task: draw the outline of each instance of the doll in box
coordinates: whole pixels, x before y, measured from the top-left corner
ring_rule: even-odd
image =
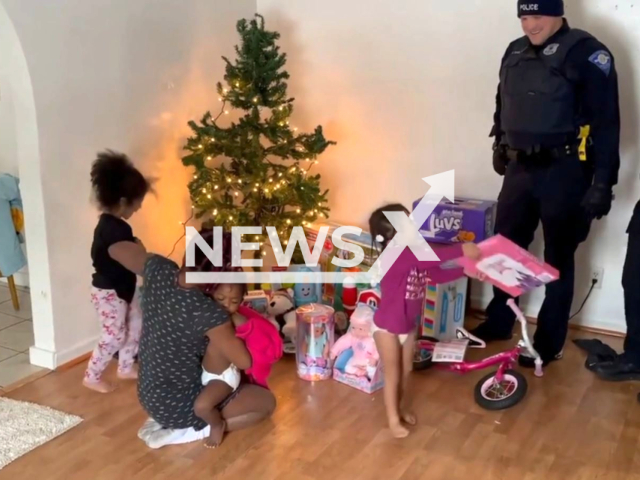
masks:
[[[353,353],[347,362],[344,368],[344,373],[360,377],[366,377],[370,380],[373,378],[379,361],[379,355],[373,337],[373,321],[374,311],[370,306],[360,303],[351,317],[351,325],[347,334],[342,337],[336,342],[331,350],[331,360],[335,359],[348,349],[352,349]]]
[[[329,349],[329,339],[325,323],[309,324],[309,332],[303,341],[303,351],[305,355],[305,362],[307,366],[317,366],[323,368],[327,367],[330,352]]]
[[[331,307],[320,304],[310,304],[297,308],[296,313],[297,317],[296,350],[296,359],[298,375],[305,380],[314,381],[331,379],[332,371],[330,363],[330,351],[334,341],[335,326],[334,319],[334,311]]]

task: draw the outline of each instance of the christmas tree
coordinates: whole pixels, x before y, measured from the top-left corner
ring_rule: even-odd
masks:
[[[218,82],[217,87],[221,109],[215,117],[208,111],[198,123],[189,122],[194,135],[188,139],[185,149],[190,153],[183,158],[183,165],[196,167],[189,189],[196,218],[202,219],[204,225],[224,226],[227,230],[234,226],[272,226],[277,228],[282,244],[286,244],[294,226],[306,226],[328,215],[327,190],[321,192],[320,175],[310,173],[318,158],[334,142],[326,140],[321,125],[312,133],[298,133],[289,120],[293,112],[294,99],[287,96],[287,80],[290,76],[284,69],[286,58],[276,43],[281,34],[265,30],[263,16],[258,15],[249,22],[243,19],[236,24],[242,43],[235,47],[238,58],[233,62],[222,56],[226,63],[225,86]],[[227,122],[227,127],[220,125],[232,108],[244,112],[237,122]],[[247,239],[265,246],[269,244],[263,229],[263,235]]]

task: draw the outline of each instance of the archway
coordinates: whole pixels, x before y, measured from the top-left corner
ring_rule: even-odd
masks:
[[[29,237],[28,248],[29,278],[35,342],[30,351],[31,364],[52,369],[56,366],[50,275],[40,161],[38,128],[34,95],[27,62],[16,30],[3,5],[0,2],[0,58],[7,67],[0,86],[0,91],[10,92],[13,105],[15,132],[15,152],[18,162],[18,174],[20,178],[25,217],[25,228]]]

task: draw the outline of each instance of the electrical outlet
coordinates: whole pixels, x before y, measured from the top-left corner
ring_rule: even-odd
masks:
[[[592,270],[591,276],[591,280],[596,282],[594,288],[597,289],[601,289],[602,287],[604,273],[604,269],[601,267],[594,267]]]

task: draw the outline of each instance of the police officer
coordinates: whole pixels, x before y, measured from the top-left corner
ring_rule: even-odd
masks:
[[[505,176],[497,207],[496,231],[527,249],[540,221],[544,232],[545,260],[560,271],[560,279],[547,285],[545,300],[539,313],[534,345],[545,365],[561,357],[567,331],[574,289],[574,255],[579,244],[586,239],[593,219],[600,219],[609,213],[619,169],[619,114],[617,76],[612,53],[589,33],[571,28],[564,18],[563,0],[518,0],[518,12],[525,35],[510,44],[502,60],[492,135],[495,139],[493,161],[495,172]],[[487,341],[510,338],[515,318],[506,303],[508,295],[494,288],[494,297],[487,310],[487,320],[472,333]],[[519,363],[526,367],[534,366],[532,357],[520,356]]]
[[[600,378],[610,381],[635,381],[640,380],[640,201],[635,208],[627,230],[628,236],[628,243],[622,281],[624,293],[624,301],[627,330],[624,346],[624,353],[617,357],[614,361],[601,363],[595,366],[594,371]]]

